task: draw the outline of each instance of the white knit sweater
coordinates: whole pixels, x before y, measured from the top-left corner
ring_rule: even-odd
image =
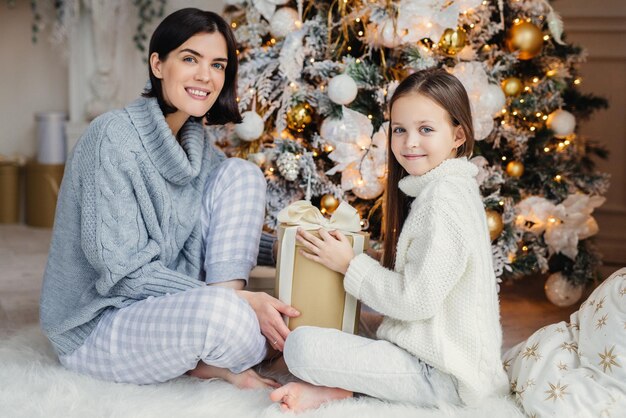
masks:
[[[415,197],[399,238],[394,272],[385,268],[367,255],[359,255],[352,260],[343,282],[346,291],[386,316],[377,332],[378,338],[390,341],[436,368],[452,375],[458,380],[460,397],[466,405],[475,405],[488,395],[502,395],[508,392],[508,382],[500,357],[502,339],[495,277],[492,266],[490,243],[485,214],[475,177],[478,169],[465,158],[448,159],[422,176],[408,176],[400,181],[399,187],[406,195]]]

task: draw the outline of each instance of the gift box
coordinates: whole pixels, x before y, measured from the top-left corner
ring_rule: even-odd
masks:
[[[20,167],[16,162],[10,161],[0,161],[0,223],[18,223],[20,215]]]
[[[26,165],[25,176],[25,183],[26,195],[25,204],[26,208],[25,219],[26,224],[30,226],[51,228],[53,226],[58,194],[61,182],[63,177],[65,164],[42,164],[32,161]]]
[[[337,329],[350,333],[356,334],[358,330],[360,304],[354,297],[345,292],[343,285],[343,275],[305,257],[298,252],[303,247],[296,239],[297,228],[302,228],[317,236],[320,228],[328,230],[339,230],[349,239],[356,255],[364,252],[369,242],[369,235],[360,231],[361,227],[358,211],[343,201],[330,219],[325,218],[318,209],[306,201],[299,201],[282,210],[279,215],[278,243],[279,247],[277,263],[275,293],[278,299],[300,311],[301,315],[296,318],[285,317],[286,325],[292,330],[299,326],[306,325]]]

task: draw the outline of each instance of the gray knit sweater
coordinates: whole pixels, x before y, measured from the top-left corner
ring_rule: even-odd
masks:
[[[148,297],[174,293],[205,285],[199,278],[201,266],[201,234],[199,218],[201,197],[208,173],[224,159],[224,155],[207,143],[202,125],[189,120],[180,131],[180,146],[172,133],[155,99],[140,98],[122,110],[111,111],[94,120],[79,141],[68,161],[59,195],[51,246],[45,272],[40,305],[41,326],[59,355],[68,354],[80,346],[96,325],[103,311],[110,307],[121,308]]]

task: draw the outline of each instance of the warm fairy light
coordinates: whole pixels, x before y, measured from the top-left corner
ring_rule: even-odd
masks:
[[[314,63],[315,61],[314,57],[313,59],[312,57],[310,60],[311,63]]]
[[[236,22],[232,22],[231,25],[232,28],[236,28],[237,27],[237,23]]]
[[[303,25],[303,22],[299,20],[296,20],[294,23],[296,28],[299,29],[301,29]]]
[[[501,157],[502,161],[506,161],[507,159],[507,157],[505,156],[503,156]]]
[[[556,221],[556,218],[553,217],[549,217],[548,220],[548,222],[553,223],[557,222]]]
[[[254,94],[255,93],[255,89],[254,88],[250,88],[249,91],[250,94]]]
[[[520,22],[520,20],[521,19],[518,18],[514,19],[514,23],[516,23],[516,24]]]
[[[501,206],[504,206],[504,201],[501,200],[497,203]]]
[[[569,140],[565,140],[564,143],[566,145],[570,145],[571,142]]]
[[[361,179],[357,180],[357,185],[362,186],[364,183],[363,179],[359,178]]]
[[[501,125],[505,125],[506,123],[503,119],[501,122]]]
[[[240,98],[238,97],[236,97],[236,102],[240,102]]]
[[[562,142],[561,141],[558,145],[559,148],[564,148],[565,146],[566,145]]]
[[[236,52],[237,56],[238,55],[240,54],[240,50],[237,49]]]
[[[368,116],[368,119],[372,120],[373,119],[373,115],[372,114],[368,114],[367,118]]]
[[[334,148],[333,147],[332,145],[326,145],[325,150],[327,152],[332,152]]]
[[[361,61],[361,60],[357,58],[355,61],[358,65]]]
[[[296,159],[300,159],[301,155],[302,154],[296,154],[295,157]]]
[[[426,24],[427,28],[432,28],[432,26],[433,26],[431,22],[427,22]]]
[[[526,101],[524,99],[520,99],[519,101],[520,103],[524,103]]]
[[[544,41],[548,41],[550,37],[548,36],[550,35],[545,35],[543,38]]]
[[[272,45],[276,44],[276,40],[275,38],[271,38],[270,41],[270,42]]]
[[[323,91],[325,87],[324,85],[320,85],[320,87],[319,87],[321,91]]]
[[[274,172],[274,168],[272,167],[270,167],[269,170],[270,172]]]
[[[546,152],[546,153],[550,151],[550,148],[548,147],[544,147],[544,152]]]
[[[556,175],[554,179],[556,180],[554,181],[560,182],[562,178],[562,176],[560,175]]]
[[[328,211],[324,208],[321,208],[320,211],[323,215],[324,214]]]
[[[364,146],[361,146],[361,150],[364,151],[368,148]]]
[[[360,18],[356,18],[355,21],[358,23],[361,21]]]
[[[525,121],[528,119],[525,117],[523,117],[523,120]]]
[[[288,85],[292,88],[295,89],[297,86],[295,82],[292,82]]]
[[[575,79],[574,82],[575,85],[577,85],[581,84],[582,80],[580,79]]]
[[[517,111],[515,111],[511,113],[513,114],[511,115],[517,116],[518,112]]]
[[[363,36],[363,31],[358,31],[358,35],[361,36]]]
[[[533,133],[536,129],[533,125],[531,128],[530,126],[530,131],[533,131]]]
[[[548,119],[548,115],[544,115],[542,118],[543,120],[547,120]]]
[[[501,112],[502,114],[506,114],[507,112],[507,110],[506,109],[502,109]]]
[[[555,75],[556,74],[556,70],[550,70],[546,72],[546,75],[549,77],[551,77]]]
[[[487,0],[484,0],[482,3],[482,5],[487,5],[488,1],[487,3]]]
[[[522,248],[522,251],[527,252],[528,251],[528,247],[524,245]]]
[[[347,48],[348,51],[351,51],[352,49],[351,45],[350,47],[349,45]]]
[[[388,93],[387,89],[383,89],[383,93],[386,97]]]
[[[530,92],[530,87],[529,86],[525,86],[524,91],[528,92],[529,90]]]
[[[470,23],[470,28],[472,28],[472,30],[475,26],[476,25],[472,23],[471,25]]]
[[[543,114],[541,112],[537,112],[536,115],[536,117],[539,117]]]
[[[534,77],[532,81],[534,82],[532,83],[536,83],[540,80],[539,79],[538,77]]]
[[[315,149],[312,153],[313,157],[317,157],[319,155],[317,151]]]
[[[527,18],[526,21],[527,23],[531,23],[531,19],[529,18]]]

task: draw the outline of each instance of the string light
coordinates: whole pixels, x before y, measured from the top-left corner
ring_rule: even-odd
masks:
[[[543,38],[544,41],[548,41],[550,37],[548,36],[550,35],[545,35]]]
[[[564,143],[567,147],[568,144],[569,146],[571,142],[569,140],[565,140]]]
[[[577,85],[581,84],[582,80],[580,79],[575,79],[574,82],[575,85]]]
[[[550,150],[550,148],[548,147],[544,147],[544,152],[548,153]]]
[[[536,115],[536,117],[539,117],[543,114],[541,112],[537,112]]]
[[[524,103],[526,101],[524,99],[520,99],[519,101],[520,103]]]
[[[530,91],[530,87],[529,86],[525,86],[524,91],[529,92]]]
[[[548,222],[553,223],[557,222],[556,221],[556,218],[553,217],[549,217],[548,220]]]
[[[357,58],[355,61],[357,65],[358,64],[362,61],[361,60]]]
[[[332,145],[326,145],[325,147],[325,151],[328,152],[332,152],[334,148]]]
[[[528,248],[525,244],[522,248],[522,251],[527,252],[528,250]]]
[[[368,119],[372,120],[373,119],[373,115],[372,114],[368,114],[367,118],[368,116]]]
[[[533,125],[531,128],[530,126],[530,131],[533,131],[533,133],[536,129]]]
[[[507,110],[506,109],[502,109],[501,112],[502,114],[506,114],[507,112]]]
[[[358,23],[361,21],[360,18],[356,18],[355,21]]]
[[[549,77],[551,77],[555,75],[556,73],[556,71],[554,70],[550,70],[548,71],[547,71],[546,75]]]
[[[515,111],[511,113],[513,114],[511,115],[517,116],[518,112],[517,111]]]
[[[502,158],[502,161],[506,161],[507,159],[507,157],[505,156],[500,157]]]
[[[504,201],[501,200],[497,203],[501,206],[504,206]]]
[[[544,115],[542,118],[543,120],[547,120],[548,119],[548,115]]]
[[[536,83],[540,80],[539,79],[538,77],[534,77],[532,81],[534,82],[532,83]]]
[[[359,31],[358,34],[359,36],[363,36],[363,31]]]
[[[503,119],[501,122],[501,125],[505,125],[506,123]]]
[[[556,175],[554,179],[556,180],[554,181],[560,182],[562,178],[562,176],[560,175]]]

